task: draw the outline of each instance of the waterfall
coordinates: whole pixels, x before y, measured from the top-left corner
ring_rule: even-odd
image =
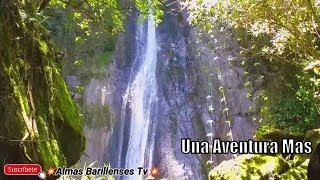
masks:
[[[123,100],[121,114],[121,118],[122,126],[128,126],[128,122],[130,128],[122,128],[122,135],[128,137],[122,137],[121,142],[121,151],[122,167],[135,169],[138,167],[146,167],[151,165],[152,158],[151,155],[153,146],[153,142],[151,130],[151,115],[154,111],[157,98],[156,63],[157,65],[157,50],[156,33],[154,17],[150,15],[147,22],[147,28],[143,28],[143,25],[138,25],[137,32],[137,39],[146,39],[146,43],[138,45],[137,44],[136,57],[130,73],[130,77],[127,88],[123,96]],[[142,177],[133,177],[125,177],[128,179],[142,179]],[[125,145],[124,138],[127,138],[127,144]],[[145,34],[144,29],[148,29]],[[125,131],[129,129],[129,133]]]

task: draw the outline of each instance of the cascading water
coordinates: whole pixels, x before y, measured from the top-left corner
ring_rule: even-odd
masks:
[[[152,156],[151,155],[153,146],[153,142],[151,128],[151,115],[154,111],[157,98],[157,83],[155,73],[156,73],[157,55],[157,48],[155,24],[154,17],[150,15],[147,22],[147,33],[144,33],[143,29],[143,25],[138,25],[137,36],[138,39],[144,39],[143,36],[146,36],[146,41],[145,45],[141,45],[141,41],[137,46],[136,57],[131,70],[129,82],[125,93],[123,96],[123,100],[121,114],[121,122],[124,123],[123,127],[130,124],[129,132],[128,133],[124,127],[122,133],[124,137],[122,139],[127,138],[127,142],[122,140],[121,149],[121,156],[122,162],[120,166],[127,168],[131,168],[135,169],[138,167],[146,167],[151,165]],[[140,179],[143,177],[137,177],[129,176],[125,179]],[[148,139],[149,136],[152,139]]]

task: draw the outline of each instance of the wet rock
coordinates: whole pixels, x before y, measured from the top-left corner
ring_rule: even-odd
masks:
[[[233,137],[235,141],[245,141],[253,137],[255,133],[255,130],[256,126],[253,121],[246,118],[241,117],[237,116],[235,116],[233,120],[232,127],[231,125],[232,129]]]

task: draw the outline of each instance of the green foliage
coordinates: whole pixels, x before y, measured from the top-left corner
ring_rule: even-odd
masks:
[[[291,179],[307,179],[307,168],[308,164],[311,154],[296,154],[293,158],[284,154],[272,155],[257,155],[247,154],[245,155],[241,155],[236,158],[232,160],[226,161],[223,162],[212,170],[209,174],[209,179],[214,180],[239,179]],[[256,137],[258,141],[277,141],[281,148],[283,139],[293,139],[296,141],[308,141],[312,143],[314,148],[318,143],[320,139],[320,129],[308,131],[307,133],[292,133],[284,130],[276,129],[272,127],[268,126],[263,126],[258,128],[256,133]]]
[[[81,94],[84,93],[84,87],[79,85],[76,85],[75,88],[77,92]]]
[[[62,8],[68,8],[74,11],[73,16],[72,18],[81,20],[78,24],[81,28],[82,29],[88,31],[86,32],[90,32],[90,28],[93,22],[103,24],[104,22],[103,18],[107,10],[111,12],[111,16],[112,22],[114,27],[105,30],[114,33],[117,31],[123,31],[123,24],[124,16],[120,10],[119,4],[116,0],[100,1],[88,0],[90,1],[75,1],[77,0],[71,1],[51,0],[50,3],[52,6],[56,6]]]
[[[244,87],[254,87],[267,88],[268,92],[255,97],[250,93],[247,94],[247,98],[253,98],[255,102],[261,101],[260,105],[262,116],[273,119],[279,127],[293,131],[304,132],[309,129],[318,128],[319,108],[319,81],[320,53],[319,48],[320,40],[319,29],[320,21],[319,17],[320,9],[320,4],[316,1],[297,0],[249,1],[228,0],[208,1],[197,1],[197,5],[190,0],[186,0],[185,4],[190,14],[189,20],[193,25],[201,27],[201,31],[214,37],[220,32],[227,34],[231,32],[233,37],[240,48],[240,54],[243,59],[241,65],[246,69],[244,74],[245,82]],[[267,81],[275,84],[276,90],[266,87]],[[297,86],[295,86],[297,79],[291,78],[297,74],[301,74],[300,78]],[[311,72],[302,74],[300,73],[303,69]],[[271,90],[278,93],[271,94]],[[270,95],[275,97],[269,98]]]
[[[271,108],[271,119],[274,120],[277,127],[295,132],[305,132],[311,129],[318,128],[319,126],[319,120],[320,116],[319,111],[319,102],[318,98],[313,95],[312,86],[310,82],[303,76],[297,76],[298,87],[294,97],[284,98],[278,100],[277,104]]]
[[[320,7],[319,1],[295,0],[229,0],[203,1],[185,0],[185,6],[190,13],[189,20],[192,25],[199,27],[200,34],[209,35],[212,40],[219,39],[221,34],[232,38],[232,43],[240,47],[240,56],[243,60],[240,64],[244,69],[244,88],[253,89],[246,94],[247,98],[252,99],[261,111],[261,120],[266,118],[268,127],[276,126],[282,130],[270,131],[274,133],[265,133],[265,135],[271,135],[282,140],[281,134],[291,135],[289,131],[301,132],[299,136],[310,129],[319,128],[319,99],[319,81],[320,54],[319,47],[320,42],[319,27],[320,23],[319,19]],[[210,172],[209,179],[307,179],[306,173],[307,163],[296,159],[287,161],[281,157],[273,156],[256,155],[244,161],[239,160],[246,156],[240,156],[233,161],[224,162]],[[250,106],[249,110],[256,108]],[[223,93],[223,88],[218,89]],[[304,69],[307,73],[302,73]],[[224,41],[229,40],[225,37]]]
[[[316,1],[296,0],[292,0],[284,1],[280,0],[268,1],[267,0],[259,1],[217,0],[219,1],[205,2],[199,1],[197,5],[189,9],[191,14],[190,21],[195,25],[201,26],[204,31],[213,33],[212,29],[217,27],[210,24],[217,24],[222,25],[226,28],[232,28],[242,50],[247,56],[251,57],[257,55],[265,59],[272,60],[285,61],[300,66],[304,66],[309,62],[319,60],[320,56],[319,46],[320,42],[319,27],[319,19],[318,14],[320,11],[320,5]]]
[[[39,14],[48,19],[42,23],[50,33],[50,35],[60,50],[64,52],[66,60],[64,63],[64,67],[69,67],[62,70],[66,74],[72,74],[77,76],[83,84],[89,82],[89,77],[93,77],[104,71],[106,67],[110,62],[115,46],[116,37],[120,32],[124,32],[124,24],[126,17],[133,18],[139,17],[141,21],[146,19],[149,14],[153,12],[156,22],[160,24],[160,19],[163,13],[160,9],[161,2],[157,0],[147,1],[149,0],[130,0],[122,3],[121,1],[115,0],[98,1],[94,0],[73,0],[69,1],[59,0],[51,0],[49,5]]]
[[[294,139],[297,141],[301,141],[305,139],[305,134],[299,133],[293,133],[286,130],[283,130],[275,128],[268,126],[262,126],[257,129],[256,134],[255,136],[258,141],[276,141],[280,144],[282,143],[282,139]]]
[[[294,167],[285,173],[280,176],[282,180],[283,179],[307,179],[307,172],[308,162],[303,162],[303,163],[295,167]]]
[[[118,32],[124,32],[124,23],[126,16],[125,14],[132,14],[132,12],[136,11],[142,14],[143,19],[147,18],[151,12],[153,13],[155,18],[156,23],[160,23],[164,12],[160,9],[161,3],[159,0],[154,0],[150,1],[144,0],[129,0],[124,4],[119,1],[115,0],[108,0],[104,1],[100,0],[74,0],[70,1],[58,0],[51,0],[50,3],[52,7],[58,7],[71,10],[74,13],[69,17],[78,21],[77,23],[80,27],[89,37],[92,33],[92,29],[91,27],[95,24],[101,25],[104,27],[104,31],[114,34]]]
[[[115,47],[117,36],[110,33],[104,33],[104,26],[93,23],[89,23],[90,31],[86,29],[83,30],[78,24],[82,21],[80,18],[73,18],[74,16],[78,17],[79,15],[70,9],[64,9],[57,7],[50,7],[44,11],[43,14],[48,17],[48,20],[43,22],[43,25],[47,28],[54,43],[64,55],[63,68],[63,74],[71,74],[77,76],[81,84],[86,84],[93,77],[104,72],[111,59]],[[110,20],[111,12],[105,12],[104,25],[109,26],[113,26],[112,20]]]
[[[290,60],[292,63],[318,60],[319,56],[318,47],[319,40],[318,35],[318,31],[319,19],[317,14],[320,12],[320,4],[313,1],[299,0],[290,0],[286,1],[278,0],[269,1],[265,0],[259,1],[220,0],[216,2],[199,2],[197,6],[191,10],[191,19],[193,23],[201,25],[206,30],[211,29],[211,26],[208,27],[208,23],[223,22],[227,27],[231,27],[235,29],[244,29],[252,35],[254,39],[251,49],[256,48],[260,50],[260,52],[273,56],[281,55],[286,52],[294,57]],[[265,38],[270,39],[262,46],[259,45],[257,39]],[[196,20],[201,18],[201,21]]]
[[[76,60],[74,63],[74,65],[81,66],[83,63],[83,61],[81,60]]]
[[[101,66],[105,67],[106,66],[110,63],[110,60],[112,55],[112,51],[106,51],[102,53],[101,54],[99,57],[100,62]]]

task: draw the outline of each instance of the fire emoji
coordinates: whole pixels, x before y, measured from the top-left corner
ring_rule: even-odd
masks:
[[[54,175],[55,173],[55,169],[53,168],[49,168],[47,171],[47,175],[50,176]]]
[[[148,180],[155,180],[155,176],[157,176],[159,172],[159,169],[157,168],[152,168],[151,171],[150,175],[145,179]]]
[[[158,175],[159,171],[159,169],[157,168],[152,168],[151,171],[151,175],[155,177],[156,176]]]

